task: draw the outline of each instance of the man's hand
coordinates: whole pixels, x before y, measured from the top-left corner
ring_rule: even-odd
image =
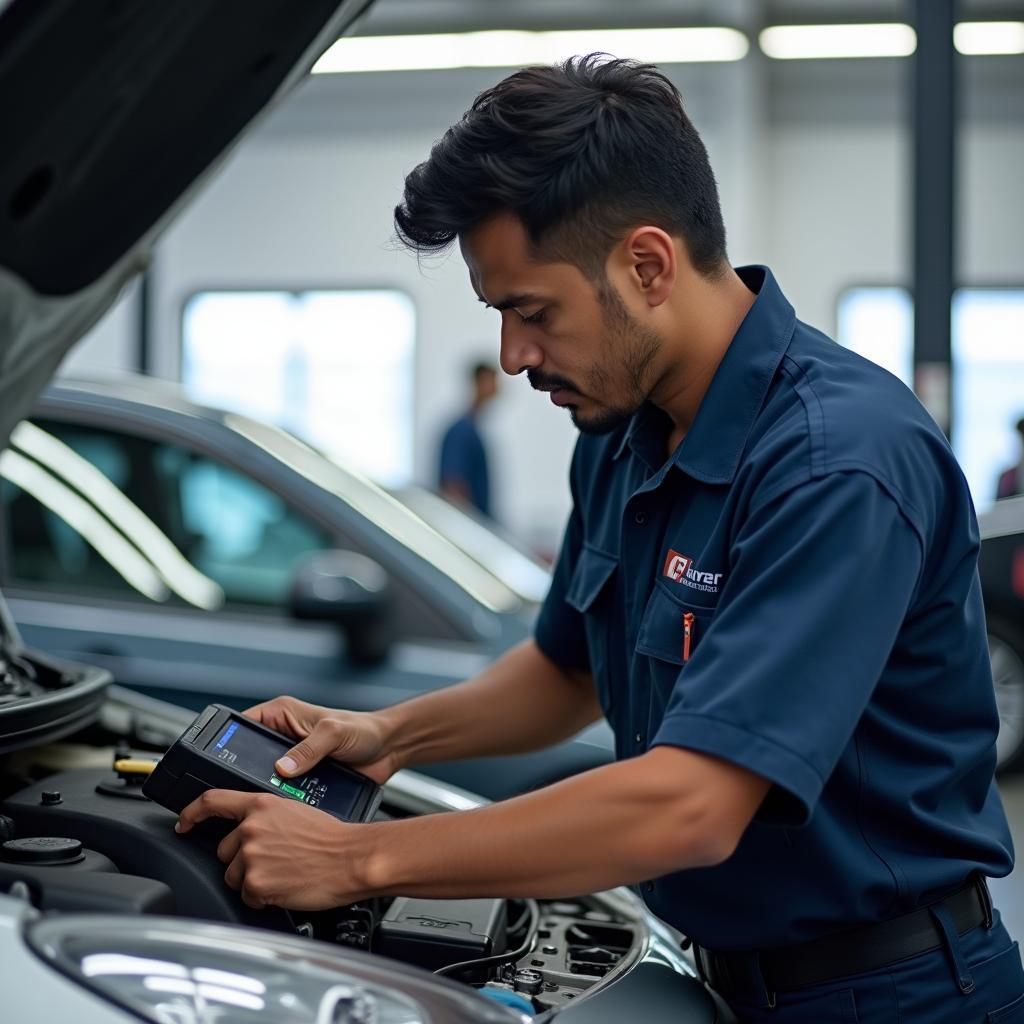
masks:
[[[347,905],[369,896],[355,872],[359,859],[350,854],[359,825],[346,824],[321,811],[276,795],[211,789],[183,809],[175,829],[185,834],[197,824],[212,817],[237,821],[239,825],[218,844],[217,857],[228,866],[224,878],[229,888],[239,891],[245,904],[256,909],[271,905],[298,910],[317,910]]]
[[[182,811],[177,830],[185,832],[212,816],[238,821],[237,827],[218,845],[218,857],[228,864],[225,880],[252,907],[271,905],[310,910],[350,904],[374,896],[418,896],[437,898],[511,897],[562,898],[655,878],[671,872],[720,864],[732,856],[772,783],[735,764],[687,749],[659,746],[641,756],[591,770],[530,793],[478,809],[364,824],[343,823],[318,810],[277,795],[211,790]]]
[[[277,771],[286,778],[302,775],[325,757],[331,756],[366,775],[381,785],[402,766],[395,751],[389,749],[388,732],[381,717],[373,713],[340,711],[310,704],[285,695],[247,709],[245,715],[273,729],[301,740],[276,763]]]

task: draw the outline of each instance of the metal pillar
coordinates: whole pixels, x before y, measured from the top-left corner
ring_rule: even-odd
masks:
[[[915,390],[947,436],[952,422],[951,369],[951,306],[954,280],[955,224],[956,61],[953,40],[956,0],[913,0],[913,19],[918,41],[913,63],[913,186],[914,204],[913,239],[914,352]]]
[[[150,318],[151,296],[151,269],[146,269],[139,278],[137,298],[136,372],[147,375],[152,374],[152,347]]]

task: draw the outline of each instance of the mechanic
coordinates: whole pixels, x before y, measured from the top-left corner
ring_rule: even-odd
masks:
[[[539,749],[606,715],[616,734],[617,762],[477,811],[351,826],[274,796],[212,791],[181,813],[181,831],[212,815],[240,822],[219,848],[228,881],[249,903],[308,908],[345,904],[374,895],[557,897],[635,883],[653,910],[692,939],[701,969],[743,1021],[935,1023],[1024,1020],[1024,980],[1018,951],[991,905],[985,880],[1012,869],[1011,840],[993,779],[997,720],[977,571],[978,533],[968,487],[943,435],[910,392],[893,377],[801,323],[766,267],[730,268],[714,176],[675,87],[653,67],[592,55],[557,66],[522,70],[483,94],[408,176],[396,219],[400,237],[422,253],[459,241],[477,297],[501,316],[500,363],[568,410],[581,433],[569,473],[574,506],[535,635],[470,681],[376,713],[344,713],[281,698],[250,710],[255,718],[302,739],[277,768],[296,775],[329,753],[381,780],[407,764]]]

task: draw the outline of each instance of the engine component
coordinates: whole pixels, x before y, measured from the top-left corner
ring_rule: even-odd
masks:
[[[514,986],[516,991],[533,995],[539,994],[542,990],[544,981],[543,976],[539,971],[531,968],[527,968],[516,971],[514,978]]]
[[[572,973],[602,978],[625,956],[631,946],[632,936],[627,930],[612,926],[577,923],[568,929],[566,936],[568,948],[567,953],[568,966]]]
[[[157,762],[151,759],[134,757],[130,749],[120,744],[114,755],[113,768],[114,775],[97,784],[96,791],[104,795],[139,800],[149,800],[142,790],[142,786],[156,767]]]
[[[112,677],[106,671],[59,660],[24,648],[0,595],[0,753],[26,748],[67,735],[92,722],[98,714]]]
[[[507,988],[496,985],[488,985],[478,990],[480,994],[496,1002],[532,1016],[535,1014],[536,1009],[529,998]]]
[[[125,800],[97,791],[97,784],[112,778],[108,770],[88,768],[61,772],[31,785],[6,799],[0,810],[15,821],[20,836],[67,836],[79,839],[87,850],[92,850],[110,859],[123,874],[155,879],[174,892],[177,913],[207,920],[255,925],[292,934],[298,922],[279,908],[252,910],[223,881],[224,867],[216,857],[216,841],[208,836],[180,837],[173,833],[174,814],[147,800]],[[59,789],[64,802],[48,807],[41,802],[42,790]],[[0,872],[9,867],[0,861]],[[48,870],[71,871],[69,867]]]
[[[374,947],[378,953],[434,970],[463,962],[499,955],[505,952],[507,940],[507,920],[506,901],[498,899],[437,900],[397,898],[378,925]]]
[[[76,839],[53,837],[34,837],[6,841],[0,848],[0,860],[20,864],[55,865],[68,865],[85,861],[82,843]]]

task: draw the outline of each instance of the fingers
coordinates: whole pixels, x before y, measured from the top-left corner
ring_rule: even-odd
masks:
[[[300,775],[309,770],[321,760],[335,751],[341,738],[342,726],[337,720],[325,718],[320,720],[306,737],[294,746],[281,758],[276,763],[276,767],[280,773],[286,777]]]
[[[232,889],[239,892],[243,903],[254,909],[262,909],[269,904],[259,895],[258,890],[248,879],[243,857],[240,853],[232,860],[224,874],[225,883]]]
[[[239,821],[243,820],[263,794],[242,792],[227,790],[208,790],[182,810],[174,830],[184,834],[201,822],[213,817]]]
[[[264,702],[250,707],[242,711],[243,716],[260,723],[264,723],[264,715],[268,707],[268,703]]]
[[[231,860],[224,874],[224,879],[228,887],[236,891],[240,890],[243,884],[245,875],[245,868],[242,856],[236,854]]]
[[[253,909],[264,909],[268,904],[262,898],[258,896],[254,890],[243,881],[240,893],[242,901],[248,906]]]
[[[242,830],[236,827],[219,843],[216,853],[220,861],[227,864],[233,861],[236,857],[243,843]]]
[[[244,716],[259,722],[276,727],[295,718],[296,714],[303,705],[300,701],[288,696],[280,696],[269,701],[265,701],[252,706],[242,712]]]

